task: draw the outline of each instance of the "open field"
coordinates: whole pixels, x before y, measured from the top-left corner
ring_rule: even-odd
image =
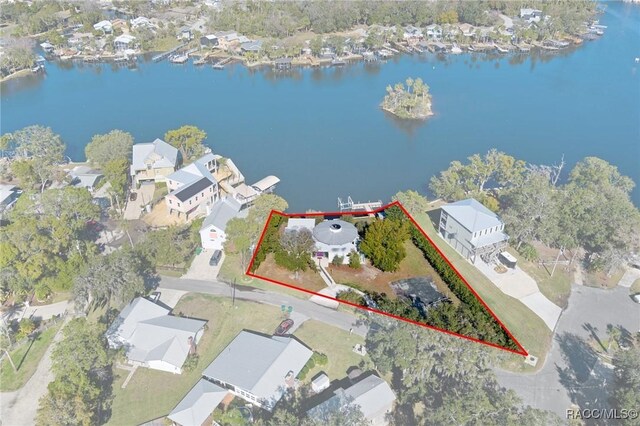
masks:
[[[234,308],[230,300],[207,295],[190,293],[184,296],[173,310],[174,314],[181,313],[188,317],[208,320],[208,328],[198,346],[199,361],[197,367],[191,372],[186,371],[179,375],[143,368],[137,370],[126,389],[120,388],[129,371],[114,368],[114,398],[111,417],[108,424],[115,425],[139,424],[145,421],[167,415],[199,379],[202,372],[208,365],[242,329],[271,334],[284,317],[279,308],[245,301],[236,301]],[[337,378],[344,376],[344,371],[357,360],[363,359],[351,351],[354,344],[364,342],[362,337],[313,321],[308,324],[303,324],[295,334],[300,340],[314,350],[328,354],[329,364],[323,367]]]
[[[20,388],[31,378],[44,354],[52,342],[55,335],[59,329],[60,324],[56,324],[47,329],[35,338],[35,340],[28,342],[11,352],[11,358],[18,369],[15,373],[8,359],[3,359],[0,365],[0,391],[13,391]]]
[[[538,369],[542,366],[546,355],[550,348],[552,333],[538,316],[517,300],[505,294],[499,289],[478,270],[451,247],[441,240],[428,215],[425,213],[414,216],[414,218],[425,232],[436,244],[439,248],[507,328],[529,353],[538,357]],[[523,356],[515,355],[505,355],[504,368],[514,371],[532,371],[534,368],[523,363]]]

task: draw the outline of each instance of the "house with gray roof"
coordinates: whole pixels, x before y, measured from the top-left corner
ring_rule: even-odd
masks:
[[[261,408],[271,410],[282,397],[287,389],[296,386],[296,377],[311,357],[313,351],[292,337],[274,336],[267,336],[247,331],[241,331],[234,339],[203,372],[203,376],[219,386],[227,389],[235,395]]]
[[[349,262],[348,256],[354,249],[357,253],[357,244],[359,240],[359,235],[355,225],[337,218],[332,220],[325,220],[314,227],[312,233],[316,248],[315,256],[320,259],[326,259],[331,263],[336,256],[342,256],[344,264]]]
[[[388,384],[378,376],[372,374],[345,388],[341,387],[334,390],[332,396],[307,411],[307,415],[320,423],[329,418],[331,414],[343,409],[348,406],[355,407],[359,409],[370,424],[375,426],[388,424],[386,417],[392,410],[396,397]]]
[[[169,192],[165,198],[165,202],[170,214],[184,215],[188,219],[199,213],[205,213],[207,209],[220,199],[220,189],[219,184],[214,175],[218,169],[218,164],[217,157],[211,153],[207,153],[202,157],[196,160],[192,163],[173,173],[167,176],[166,181]]]
[[[22,193],[15,185],[5,184],[0,184],[0,212],[10,209],[14,204]]]
[[[224,242],[226,241],[226,227],[228,222],[235,217],[243,218],[247,217],[248,209],[242,209],[242,203],[232,196],[227,197],[214,203],[209,213],[203,222],[200,231],[201,244],[204,249],[222,250]]]
[[[504,224],[497,215],[476,200],[471,198],[444,205],[441,209],[439,225],[439,234],[464,257],[474,263],[478,256],[492,256],[498,253],[507,246],[509,236],[504,233]]]
[[[214,410],[227,395],[229,391],[218,386],[205,379],[200,379],[171,412],[167,417],[175,423],[182,426],[201,426]]]
[[[115,349],[124,347],[127,359],[130,364],[174,373],[181,374],[183,365],[188,355],[194,351],[203,334],[206,321],[174,316],[170,315],[170,310],[142,297],[138,297],[127,305],[108,329],[106,336],[110,346]]]
[[[130,169],[130,173],[132,177],[132,181],[137,185],[144,181],[164,182],[166,177],[175,171],[179,161],[178,150],[174,147],[160,139],[156,139],[150,143],[134,144],[132,150],[132,163]]]
[[[102,174],[94,170],[87,166],[80,165],[75,167],[67,173],[70,179],[70,184],[75,187],[84,188],[88,189],[89,191],[93,192],[96,188],[103,176]]]

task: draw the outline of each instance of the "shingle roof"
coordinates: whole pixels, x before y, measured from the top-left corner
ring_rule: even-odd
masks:
[[[205,379],[200,379],[171,412],[167,417],[171,420],[183,426],[200,426],[225,397],[228,391],[212,383]]]
[[[356,227],[352,224],[339,219],[327,220],[315,226],[313,230],[313,238],[319,242],[329,245],[343,245],[352,242],[357,239],[358,235]]]
[[[266,405],[271,406],[281,398],[286,387],[285,379],[290,372],[295,377],[311,357],[312,351],[293,338],[276,336],[269,337],[242,330],[234,339],[203,372],[203,376],[222,381],[248,391],[262,400]]]
[[[445,205],[442,208],[447,214],[453,218],[465,228],[471,232],[475,232],[502,225],[502,222],[496,214],[474,199],[469,199],[463,200]]]

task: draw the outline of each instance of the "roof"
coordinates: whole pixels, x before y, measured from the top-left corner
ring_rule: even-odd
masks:
[[[90,173],[84,174],[72,175],[72,179],[71,184],[76,187],[83,188],[94,188],[97,184],[100,179],[103,175],[99,173]]]
[[[258,192],[253,188],[246,185],[246,184],[243,183],[235,187],[236,195],[238,195],[246,199],[250,199],[257,196]]]
[[[160,139],[156,139],[150,143],[133,144],[132,165],[132,171],[142,170],[146,170],[147,164],[151,164],[152,168],[156,168],[175,167],[178,156],[178,150],[172,146]]]
[[[352,224],[339,219],[333,220],[326,220],[315,226],[313,230],[313,236],[315,240],[328,245],[343,245],[355,241],[358,237],[358,232],[355,226]]]
[[[180,188],[172,193],[171,195],[175,196],[177,199],[183,202],[191,198],[200,192],[206,189],[215,184],[215,183],[208,178],[204,177],[186,186]]]
[[[262,47],[262,41],[258,40],[254,40],[256,41],[252,41],[246,42],[241,44],[241,49],[247,51],[259,51]]]
[[[286,387],[285,378],[289,375],[296,376],[311,357],[313,351],[291,337],[271,336],[266,336],[247,331],[241,331],[234,339],[204,371],[202,375],[228,383],[251,393],[261,400],[266,406],[273,406],[282,396]]]
[[[168,175],[167,179],[177,182],[182,186],[191,184],[205,177],[213,182],[217,182],[217,181],[206,166],[207,163],[215,159],[214,154],[207,154],[188,165]]]
[[[15,185],[4,184],[0,184],[0,203],[4,203],[4,202],[18,192],[16,188]]]
[[[122,34],[114,39],[114,43],[123,43],[127,44],[135,40],[136,39],[134,36],[126,34]]]
[[[278,58],[274,61],[276,65],[277,64],[290,64],[292,61],[292,59],[287,57],[282,57],[284,58]]]
[[[271,175],[266,177],[251,185],[253,188],[260,192],[263,192],[276,185],[280,182],[280,179],[275,176]]]
[[[209,39],[207,40],[216,40],[219,38],[215,35],[213,34],[209,34],[202,37]]]
[[[204,379],[200,379],[171,412],[167,417],[176,423],[183,426],[200,426],[225,397],[228,391]]]
[[[294,230],[307,229],[313,232],[315,225],[315,218],[289,218],[285,230]]]
[[[470,198],[445,205],[441,209],[453,218],[465,228],[473,233],[479,231],[498,226],[502,226],[502,222],[496,214],[474,199]]]
[[[309,410],[308,413],[311,417],[321,419],[347,405],[351,405],[358,406],[364,417],[371,421],[383,417],[388,410],[391,409],[396,398],[394,393],[386,382],[376,375],[370,375],[345,389],[339,388],[335,391],[333,396],[327,400]]]
[[[202,224],[201,229],[202,230],[211,226],[215,227],[224,232],[227,224],[232,218],[240,216],[241,206],[239,201],[232,197],[226,197],[225,199],[220,200],[213,204],[210,214],[205,219]]]
[[[127,305],[112,324],[106,334],[111,347],[125,346],[128,359],[139,362],[162,361],[180,369],[188,354],[190,348],[189,337],[193,338],[198,331],[204,327],[206,321],[173,316],[169,315],[169,310],[142,297],[138,297]]]

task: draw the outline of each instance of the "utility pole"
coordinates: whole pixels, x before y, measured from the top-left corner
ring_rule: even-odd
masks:
[[[235,306],[235,302],[236,284],[236,279],[235,277],[233,282],[232,297],[232,306],[236,307]]]
[[[559,260],[560,255],[562,254],[564,250],[564,246],[562,246],[559,250],[558,254],[554,263],[554,265],[551,272],[551,277],[553,277],[554,272],[556,268],[557,264]]]

